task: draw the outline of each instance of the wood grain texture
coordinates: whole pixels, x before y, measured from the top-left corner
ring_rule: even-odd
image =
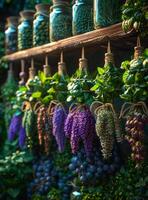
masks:
[[[119,23],[105,28],[103,28],[96,30],[83,34],[64,39],[59,41],[47,44],[37,47],[32,48],[14,53],[6,56],[3,58],[11,62],[18,60],[25,59],[32,57],[35,57],[47,54],[49,55],[53,55],[58,53],[62,50],[64,51],[71,50],[75,51],[74,50],[83,46],[92,46],[96,44],[98,44],[98,45],[105,41],[109,40],[107,39],[114,40],[119,40],[120,38],[127,37],[132,35],[132,31],[129,33],[124,33],[121,26],[121,23]]]

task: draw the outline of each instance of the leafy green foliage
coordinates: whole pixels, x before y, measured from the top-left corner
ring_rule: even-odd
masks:
[[[147,92],[148,84],[148,57],[146,53],[146,51],[144,55],[144,56],[139,57],[138,59],[134,59],[131,61],[124,61],[121,66],[125,71],[122,78],[124,83],[123,90],[124,93],[120,96],[125,100],[131,102],[146,101],[148,98],[148,90]]]
[[[11,118],[15,111],[12,108],[14,104],[14,103],[16,100],[15,93],[17,89],[17,84],[14,78],[12,71],[8,71],[8,77],[5,83],[2,87],[2,97],[4,104],[5,108],[4,111],[4,115],[6,128],[8,128]]]
[[[85,200],[120,200],[132,200],[143,199],[147,199],[148,195],[147,191],[148,177],[147,175],[148,171],[148,167],[146,162],[141,169],[136,169],[134,164],[130,159],[124,168],[123,166],[120,171],[115,176],[110,179],[108,179],[96,187],[98,188],[92,187],[88,187],[90,188],[85,187],[81,187],[80,190],[80,198],[75,197],[71,199],[75,200],[80,200],[78,199]]]
[[[16,148],[17,141],[14,141],[14,142],[10,144],[11,143],[6,142],[5,146],[4,144],[4,149],[0,157],[0,180],[1,178],[0,187],[2,192],[0,194],[0,199],[5,199],[10,200],[15,199],[15,200],[19,199],[24,196],[24,194],[26,190],[26,186],[27,182],[30,178],[32,173],[31,163],[32,159],[32,155],[29,153],[25,151],[18,151]]]
[[[93,92],[90,90],[94,83],[92,79],[90,78],[88,74],[82,71],[78,70],[77,70],[73,77],[71,78],[69,83],[68,86],[68,90],[69,94],[68,95],[67,102],[78,103],[84,103],[89,105],[91,104],[93,100],[93,95],[92,97]]]
[[[138,31],[139,31],[143,34],[146,35],[148,34],[146,26],[148,26],[148,13],[146,8],[147,4],[147,1],[145,0],[128,0],[124,5],[122,9],[122,21],[123,19],[122,26],[124,31],[127,32],[131,30],[133,28]]]
[[[4,37],[5,39],[4,33],[2,30],[1,32],[2,28],[0,24],[0,59],[4,54],[5,50],[4,45]]]
[[[60,74],[56,73],[52,76],[51,80],[52,79],[50,86],[50,90],[49,88],[48,93],[49,97],[52,97],[52,100],[58,100],[60,102],[65,102],[67,97],[67,85],[69,81],[69,79],[68,75],[64,74],[62,75],[58,75]]]
[[[110,64],[104,66],[104,68],[100,68],[100,67],[97,68],[98,72],[97,76],[95,80],[95,85],[90,89],[93,91],[95,91],[97,99],[103,102],[112,102],[114,98],[116,98],[119,94],[122,82],[121,81],[121,74],[120,69],[116,68],[112,63],[108,63]]]
[[[47,196],[48,199],[51,200],[59,200],[61,196],[61,193],[58,189],[54,188],[52,189],[51,189]]]
[[[53,159],[54,157],[54,164],[57,169],[61,171],[63,172],[61,173],[67,173],[68,167],[69,163],[70,165],[71,153],[71,149],[69,144],[66,144],[66,147],[64,152],[60,154],[58,153],[60,152],[54,152]]]

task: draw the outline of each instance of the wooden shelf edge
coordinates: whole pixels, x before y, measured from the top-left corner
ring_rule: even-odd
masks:
[[[90,46],[94,44],[98,44],[109,39],[107,38],[110,38],[110,40],[117,40],[124,37],[128,37],[127,36],[132,34],[132,31],[128,33],[124,33],[121,26],[121,23],[119,23],[105,28],[103,28],[96,30],[83,34],[64,39],[59,41],[43,45],[38,47],[34,47],[26,50],[21,51],[5,56],[4,55],[4,59],[8,60],[9,62],[13,62],[17,60],[26,59],[30,57],[35,57],[41,55],[58,53],[62,50],[68,50],[78,48],[82,46]]]

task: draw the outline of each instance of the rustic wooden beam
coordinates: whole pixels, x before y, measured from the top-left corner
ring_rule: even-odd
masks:
[[[105,28],[103,28],[96,30],[83,34],[75,36],[65,39],[55,42],[47,44],[37,47],[32,48],[14,53],[6,56],[3,58],[11,62],[22,59],[25,59],[31,57],[36,57],[40,55],[44,55],[46,54],[51,55],[59,53],[61,50],[68,51],[66,50],[71,50],[73,51],[77,48],[79,48],[83,46],[93,46],[94,44],[98,44],[98,45],[105,41],[107,41],[109,37],[111,41],[112,40],[117,40],[121,38],[126,37],[132,34],[131,32],[129,33],[124,33],[121,26],[121,23],[119,23]]]

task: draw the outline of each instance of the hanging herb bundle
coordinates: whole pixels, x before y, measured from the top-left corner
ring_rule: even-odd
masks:
[[[79,68],[76,72],[75,74],[71,79],[68,85],[68,90],[69,94],[67,100],[67,102],[78,103],[82,104],[84,103],[88,105],[90,105],[92,103],[93,99],[92,94],[94,93],[89,89],[91,89],[94,83],[92,78],[90,78],[90,77],[87,70],[87,60],[84,55],[84,47],[82,50],[82,57],[83,58],[79,59]]]
[[[95,101],[97,102],[93,102],[91,106],[91,110],[94,115],[96,119],[96,132],[100,140],[102,151],[101,149],[104,159],[108,159],[112,157],[112,151],[115,144],[115,138],[119,142],[123,141],[122,140],[119,123],[118,117],[114,109],[112,104],[114,99],[118,97],[120,89],[121,89],[121,74],[119,69],[115,67],[113,56],[111,52],[110,46],[110,42],[108,42],[108,50],[106,54],[105,55],[105,63],[104,68],[98,68],[98,74],[95,81],[95,85],[90,89],[96,93],[96,99],[101,101],[102,102]]]
[[[127,134],[126,137],[131,147],[132,152],[131,155],[132,160],[136,163],[135,167],[140,167],[142,164],[144,160],[145,152],[144,140],[146,139],[145,136],[145,128],[148,123],[148,110],[144,102],[140,102],[133,104],[129,104],[129,106],[127,108],[125,103],[124,105],[121,112],[121,117],[125,118],[126,119],[126,123],[125,128]]]
[[[67,98],[67,85],[69,81],[69,78],[66,71],[66,67],[64,62],[63,59],[63,51],[61,54],[61,59],[59,63],[58,64],[58,72],[53,75],[51,79],[52,79],[51,83],[50,84],[50,90],[49,88],[48,93],[52,100],[57,100],[58,102],[65,103],[65,102]]]
[[[67,114],[67,109],[65,105],[65,103],[67,96],[67,86],[69,79],[66,71],[66,67],[64,62],[63,59],[63,51],[61,54],[61,60],[58,64],[58,73],[55,74],[52,78],[51,86],[49,90],[48,91],[49,95],[52,97],[53,101],[52,100],[50,107],[51,105],[52,120],[53,132],[53,136],[55,137],[58,147],[59,152],[63,152],[64,151],[66,138],[65,139],[64,125]]]
[[[15,93],[17,89],[17,84],[14,78],[13,72],[11,68],[10,69],[8,72],[8,76],[6,82],[2,87],[2,95],[3,101],[5,105],[4,115],[6,128],[8,128],[11,118],[13,115],[15,111],[12,108],[16,100],[15,95]]]
[[[125,70],[124,74],[123,75],[123,82],[124,84],[123,89],[123,93],[120,97],[127,101],[130,102],[147,101],[148,99],[148,89],[147,91],[148,85],[148,55],[144,54],[146,55],[142,56],[142,49],[140,44],[140,40],[138,38],[137,43],[137,47],[135,47],[135,52],[134,59],[130,61],[124,61],[121,66],[121,68]]]
[[[55,137],[58,147],[59,152],[63,152],[65,147],[65,143],[66,139],[64,129],[64,124],[67,116],[67,112],[63,105],[61,103],[57,104],[54,108],[53,116],[52,120],[53,128],[53,134]]]
[[[95,122],[93,117],[88,106],[84,105],[79,105],[81,106],[76,107],[71,110],[70,111],[66,119],[64,128],[66,136],[66,137],[70,139],[71,149],[72,149],[72,153],[77,153],[80,148],[81,143],[83,143],[87,156],[90,156],[91,152],[92,152],[93,144],[95,137]]]
[[[123,22],[122,23],[122,27],[125,32],[127,32],[134,28],[135,30],[139,32],[143,35],[147,35],[148,34],[146,26],[147,28],[148,26],[148,22],[147,5],[147,1],[145,0],[127,0],[125,4],[123,5],[122,12],[122,18]]]
[[[37,149],[39,144],[40,146],[40,152],[44,152],[48,155],[50,152],[52,137],[51,132],[52,132],[50,115],[49,117],[48,112],[48,108],[47,106],[50,100],[51,100],[48,96],[47,92],[50,86],[51,79],[50,74],[50,69],[47,62],[47,58],[46,60],[46,65],[44,65],[44,72],[39,72],[37,77],[36,75],[35,77],[34,63],[32,63],[32,67],[30,69],[30,75],[26,85],[27,85],[27,99],[28,99],[30,103],[27,102],[27,106],[29,103],[29,106],[30,107],[26,106],[24,116],[23,123],[26,130],[28,142],[28,147],[32,149],[33,151]]]
[[[68,95],[67,101],[75,104],[75,106],[71,109],[70,109],[69,113],[65,122],[65,128],[64,126],[66,136],[71,139],[70,140],[72,150],[73,154],[77,152],[80,146],[80,143],[83,142],[87,155],[91,154],[95,132],[95,124],[94,119],[91,113],[88,105],[93,101],[92,93],[90,90],[93,84],[93,81],[89,78],[87,70],[87,59],[85,59],[84,52],[84,47],[82,50],[82,57],[79,61],[79,70],[73,78],[72,76],[70,83],[69,82],[68,87],[69,97]]]
[[[91,107],[91,111],[94,115],[96,119],[96,133],[100,140],[100,142],[102,149],[101,149],[104,159],[110,159],[112,156],[112,151],[114,147],[116,139],[118,141],[116,142],[121,142],[122,140],[119,123],[118,119],[112,104],[108,103],[104,104],[100,102],[96,101],[92,103]]]
[[[17,138],[15,137],[18,135],[19,144],[20,148],[23,148],[25,146],[26,132],[24,128],[22,126],[22,113],[20,112],[18,112],[14,114],[11,120],[11,121],[8,132],[8,140],[11,141],[12,141]]]
[[[113,55],[110,48],[110,42],[108,42],[108,49],[106,54],[105,55],[105,64],[103,68],[99,67],[97,68],[98,72],[97,76],[95,80],[95,85],[90,89],[96,93],[96,99],[102,102],[110,102],[112,103],[115,98],[117,98],[120,92],[122,84],[121,79],[121,73],[120,68],[117,68],[114,63],[114,60]]]
[[[124,93],[120,96],[128,102],[130,102],[127,108],[125,103],[122,108],[121,113],[121,117],[126,118],[126,127],[127,137],[126,137],[130,144],[132,149],[132,153],[131,156],[134,161],[135,161],[136,165],[136,167],[139,167],[142,163],[144,159],[145,149],[144,150],[145,131],[145,127],[148,122],[148,110],[145,103],[148,99],[148,94],[147,90],[148,86],[148,81],[147,77],[148,68],[147,55],[142,56],[142,50],[139,37],[138,36],[137,43],[137,47],[135,47],[134,59],[130,62],[126,61],[122,64],[122,68],[126,69],[123,75],[124,89]]]
[[[26,110],[23,110],[24,112],[23,118],[22,125],[25,129],[26,131],[27,147],[33,151],[34,152],[36,152],[36,150],[38,146],[37,128],[37,116],[35,112],[31,107],[31,104],[28,102],[24,102],[24,109]]]

